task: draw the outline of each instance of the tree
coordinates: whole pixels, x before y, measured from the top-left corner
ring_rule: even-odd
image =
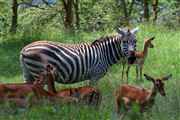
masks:
[[[73,26],[73,15],[74,17],[73,10],[73,0],[62,0],[63,5],[65,12],[65,21],[64,25],[65,23],[65,28],[70,31],[72,30]]]
[[[157,19],[157,15],[159,10],[158,7],[158,0],[154,0],[152,1],[153,13],[153,20],[154,24]]]
[[[73,3],[75,11],[76,21],[76,26],[79,30],[80,26],[80,22],[79,9],[79,0],[74,0]]]
[[[11,25],[10,32],[16,31],[18,22],[17,18],[18,20],[18,1],[17,0],[13,0],[12,9],[13,12]]]
[[[18,22],[18,7],[23,4],[28,6],[29,7],[33,7],[41,9],[45,9],[44,8],[40,8],[38,5],[34,5],[33,6],[32,1],[28,2],[24,2],[24,1],[20,3],[19,4],[17,0],[13,0],[12,7],[12,12],[13,12],[11,25],[10,32],[15,32],[17,30]],[[48,6],[50,6],[50,3],[45,1],[46,0],[42,0],[42,2],[46,4]]]
[[[143,15],[143,21],[145,22],[149,22],[149,5],[148,0],[142,0],[143,10],[144,10]]]
[[[126,4],[125,0],[121,0],[121,1],[123,8],[124,15],[125,25],[128,26],[129,24],[130,17],[133,9],[133,7],[135,0],[131,0],[131,2],[129,7],[129,11],[128,12],[128,8]]]

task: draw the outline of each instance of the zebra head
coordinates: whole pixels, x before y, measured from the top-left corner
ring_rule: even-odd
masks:
[[[121,43],[120,41],[121,46],[121,50],[123,55],[127,60],[129,64],[133,64],[136,58],[135,58],[136,42],[136,37],[135,35],[138,30],[138,27],[132,30],[131,30],[127,28],[124,29],[124,30],[117,27],[117,31],[121,36]]]

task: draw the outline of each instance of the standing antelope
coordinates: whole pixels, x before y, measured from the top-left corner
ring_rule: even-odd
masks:
[[[166,76],[161,78],[156,78],[156,79],[145,74],[144,73],[145,78],[153,83],[154,86],[153,86],[152,90],[149,90],[145,88],[141,88],[133,85],[127,84],[125,84],[119,87],[115,92],[115,99],[117,107],[118,113],[119,113],[127,109],[128,109],[133,102],[137,102],[140,106],[140,111],[142,114],[153,106],[155,102],[155,98],[157,94],[158,93],[159,93],[163,96],[165,96],[164,83],[164,81],[169,79],[172,75],[172,74]]]
[[[72,88],[62,89],[58,91],[55,88],[55,77],[56,79],[55,75],[56,75],[58,71],[56,67],[52,67],[49,65],[47,65],[45,72],[42,74],[41,75],[39,79],[35,81],[35,83],[33,84],[43,85],[47,84],[48,86],[48,91],[53,93],[57,95],[57,96],[68,97],[74,97],[78,98],[79,101],[84,102],[90,105],[92,105],[98,107],[99,107],[100,103],[101,103],[102,95],[99,89],[96,88],[91,86],[87,86],[75,88]]]
[[[25,82],[28,83],[32,83],[40,77],[41,71],[44,71],[44,67],[48,64],[50,64],[54,66],[58,66],[59,75],[56,75],[55,81],[61,83],[66,84],[70,84],[75,83],[86,80],[90,80],[91,82],[95,83],[108,72],[108,70],[112,65],[116,63],[125,56],[127,57],[129,65],[133,63],[135,59],[134,53],[136,46],[136,38],[135,34],[138,30],[138,28],[131,30],[127,28],[124,30],[117,28],[118,34],[101,38],[100,39],[101,42],[99,42],[95,45],[91,43],[79,44],[65,44],[56,42],[44,41],[40,41],[34,42],[28,45],[21,50],[20,55],[20,60],[22,69],[24,74]]]
[[[144,43],[144,47],[143,51],[136,51],[135,53],[136,61],[135,59],[134,63],[136,66],[136,80],[138,80],[138,69],[140,66],[140,80],[142,80],[142,68],[145,61],[146,57],[148,53],[148,48],[153,48],[154,46],[152,43],[152,39],[153,41],[155,37],[151,37],[153,38],[145,39]],[[125,64],[129,65],[128,66],[126,71],[127,81],[128,84],[128,76],[130,68],[131,65],[126,62],[127,61],[125,57],[123,61],[122,59],[122,65],[123,63],[122,70],[122,82],[123,80],[124,72]]]

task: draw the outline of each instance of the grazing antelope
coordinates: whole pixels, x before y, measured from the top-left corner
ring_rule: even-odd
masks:
[[[153,83],[154,85],[152,89],[153,90],[149,90],[145,88],[141,88],[133,85],[127,84],[125,84],[119,87],[115,92],[115,99],[117,107],[118,113],[123,112],[123,111],[128,109],[133,102],[137,102],[140,106],[140,112],[143,113],[149,109],[153,106],[155,102],[155,98],[157,94],[158,93],[159,93],[163,96],[165,96],[164,83],[164,81],[169,79],[172,75],[172,74],[166,76],[161,78],[156,78],[156,79],[145,74],[144,73],[145,78]]]
[[[143,51],[136,51],[135,54],[136,59],[134,63],[136,66],[136,80],[138,80],[138,67],[140,67],[140,80],[142,80],[142,68],[145,61],[145,59],[148,53],[148,48],[153,48],[154,46],[152,43],[152,39],[153,41],[155,37],[151,37],[153,38],[145,39],[144,43],[144,47]],[[131,65],[126,62],[127,61],[125,57],[124,60],[122,62],[123,66],[122,64],[122,82],[123,80],[124,72],[125,64],[129,65],[128,66],[126,71],[127,81],[128,84],[128,76],[130,68]]]
[[[55,77],[56,79],[55,75],[58,74],[55,72],[58,72],[56,67],[52,67],[49,65],[47,65],[47,67],[44,73],[42,74],[41,74],[39,79],[35,81],[35,84],[42,85],[43,85],[47,84],[48,86],[48,91],[53,93],[57,95],[57,96],[70,97],[74,97],[78,98],[79,101],[84,102],[90,105],[92,105],[98,107],[100,105],[102,97],[100,90],[99,90],[96,88],[91,86],[87,86],[75,88],[72,88],[62,89],[58,91],[56,91],[55,86]]]

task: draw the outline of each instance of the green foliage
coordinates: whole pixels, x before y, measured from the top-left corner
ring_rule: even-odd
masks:
[[[170,30],[166,27],[160,26],[153,26],[143,25],[139,27],[139,31],[137,34],[137,50],[141,50],[143,48],[143,44],[144,38],[156,36],[153,42],[155,46],[154,48],[149,50],[149,55],[148,53],[147,59],[143,68],[143,72],[155,77],[159,77],[168,74],[173,73],[173,78],[165,83],[165,91],[167,92],[166,97],[162,97],[161,95],[157,94],[156,102],[153,108],[149,112],[144,115],[145,119],[150,120],[178,120],[180,117],[179,113],[180,103],[179,104],[180,98],[180,84],[179,80],[180,76],[180,69],[179,71],[180,64],[180,57],[179,53],[180,49],[180,41],[179,43],[180,34],[179,30]],[[15,120],[24,119],[39,119],[37,120],[45,119],[84,120],[88,119],[103,120],[119,120],[120,116],[116,114],[116,111],[113,93],[117,87],[121,84],[120,80],[121,76],[121,64],[117,64],[110,68],[109,73],[99,81],[99,85],[97,87],[101,90],[103,98],[102,103],[99,110],[93,108],[86,105],[78,104],[80,105],[74,105],[62,103],[54,103],[56,104],[44,103],[42,101],[42,105],[35,106],[24,110],[13,109],[9,109],[8,102],[3,108],[8,108],[4,113],[1,109],[0,114],[0,119],[3,120],[11,119]],[[19,52],[23,47],[31,42],[39,40],[44,40],[57,41],[65,43],[84,43],[90,42],[96,38],[98,38],[114,32],[114,30],[110,29],[103,31],[83,32],[85,31],[76,31],[69,33],[63,30],[51,28],[46,29],[39,27],[36,29],[23,29],[23,31],[18,31],[17,33],[0,37],[0,83],[12,83],[23,82],[23,77],[19,61]],[[130,83],[139,86],[150,88],[152,87],[152,83],[146,81],[139,83],[135,82],[135,68],[132,66],[129,76]],[[135,105],[134,109],[125,116],[124,115],[124,120],[130,120],[133,118],[139,119],[139,113],[135,110],[139,108]],[[55,84],[58,89],[72,87],[87,85],[88,81],[70,85]]]
[[[162,9],[159,13],[159,14],[158,18],[159,16],[158,22],[161,22],[159,23],[169,27],[170,28],[179,28],[180,26],[180,11],[179,13],[180,9],[179,2],[175,0],[171,0],[173,1],[165,2],[161,2],[159,3],[160,9]]]
[[[93,30],[93,29],[100,30],[105,29],[109,27],[113,28],[112,27],[119,23],[119,16],[122,14],[117,10],[119,10],[116,5],[115,3],[117,2],[113,1],[107,1],[105,2],[101,0],[100,0],[96,2],[90,2],[84,1],[86,2],[81,2],[81,14],[80,12],[81,18],[81,27],[82,29],[86,29]]]
[[[79,0],[79,11],[78,11],[80,18],[80,28],[77,29],[80,30],[87,30],[91,31],[96,30],[103,30],[107,29],[112,28],[115,26],[123,26],[125,22],[124,19],[123,7],[122,6],[121,0],[97,0],[99,1],[93,0],[90,1],[86,0]],[[36,29],[36,27],[40,27],[42,26],[46,27],[46,29],[53,27],[59,29],[64,29],[64,27],[65,11],[63,7],[62,2],[58,1],[56,5],[52,7],[48,7],[44,4],[39,5],[41,6],[39,7],[44,9],[40,9],[36,7],[29,7],[25,9],[23,7],[19,6],[18,13],[18,29],[20,30],[32,28],[32,29]],[[180,8],[178,0],[173,0],[169,1],[159,1],[158,6],[159,10],[158,15],[157,24],[163,24],[169,27],[170,28],[178,28],[180,24],[179,23],[180,20],[179,15],[180,17],[179,12]],[[0,5],[0,35],[4,35],[8,33],[11,25],[12,9],[12,1],[1,0]],[[142,18],[143,12],[142,5],[140,0],[137,0],[134,5],[130,19],[130,26],[139,24],[142,22]],[[152,2],[153,1],[149,2],[150,19],[152,22],[153,15],[152,4],[151,6]],[[33,0],[18,0],[18,3],[26,2],[31,4]],[[128,0],[125,0],[128,11],[129,11],[130,2],[132,2]],[[73,21],[74,27],[76,22],[75,18],[75,14],[74,16],[74,23]],[[75,11],[74,8],[73,11]]]
[[[9,27],[11,12],[10,11],[10,7],[7,1],[4,0],[0,2],[0,36],[2,34],[3,35],[7,33],[9,28],[7,27]]]

